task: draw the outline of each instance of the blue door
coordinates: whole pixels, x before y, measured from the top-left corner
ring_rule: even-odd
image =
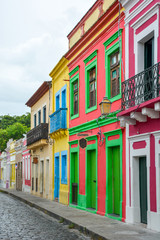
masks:
[[[55,172],[54,177],[55,175],[54,180],[54,199],[59,198],[59,156],[55,156]]]

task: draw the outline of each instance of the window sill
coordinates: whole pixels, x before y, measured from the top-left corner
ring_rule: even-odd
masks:
[[[61,184],[63,184],[67,185],[67,180],[63,180],[65,179],[61,180]]]
[[[71,116],[70,117],[71,121],[72,120],[79,117],[79,113]]]
[[[88,113],[93,111],[97,109],[97,105],[94,106],[86,109],[86,113]]]
[[[121,99],[121,94],[118,94],[118,95],[112,98],[110,98],[108,99],[112,102],[118,101],[117,100]]]

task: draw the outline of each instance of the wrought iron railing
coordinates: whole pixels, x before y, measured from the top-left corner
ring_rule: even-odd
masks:
[[[50,116],[50,133],[52,133],[60,129],[66,129],[67,127],[67,117],[66,119],[67,113],[67,108],[60,108],[51,115]]]
[[[122,111],[134,106],[138,105],[144,102],[160,96],[160,62],[156,64],[134,76],[123,82],[122,83],[122,103],[121,107]]]
[[[34,128],[30,130],[27,134],[27,146],[32,144],[42,139],[48,139],[48,123],[41,123],[41,124]]]

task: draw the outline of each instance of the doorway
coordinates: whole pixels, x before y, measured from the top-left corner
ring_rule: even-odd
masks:
[[[154,38],[151,38],[151,39],[144,43],[144,70],[148,69],[149,68],[154,65]],[[154,98],[154,81],[152,69],[146,72],[145,71],[144,80],[144,97],[145,101],[149,100],[153,98]]]
[[[147,172],[146,161],[146,157],[140,157],[139,160],[139,187],[140,195],[139,193],[140,199],[140,213],[141,223],[147,224],[147,207],[148,209],[147,204]]]
[[[43,194],[43,189],[44,191],[43,187],[44,181],[44,161],[39,162],[41,163],[40,168],[40,193]]]
[[[55,159],[55,166],[54,181],[54,199],[57,200],[59,199],[59,156],[56,156]]]
[[[96,209],[96,178],[96,150],[88,150],[87,153],[87,208]]]
[[[118,215],[119,217],[120,213],[120,146],[117,146],[113,147],[109,147],[108,150],[108,214],[111,214],[116,216]]]
[[[72,204],[73,204],[77,205],[78,201],[78,153],[76,152],[72,153],[71,154],[71,182],[72,194],[72,198],[71,200]]]

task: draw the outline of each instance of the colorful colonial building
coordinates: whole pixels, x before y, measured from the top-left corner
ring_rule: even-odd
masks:
[[[123,81],[123,66],[125,54],[124,52],[125,46],[124,12],[118,0],[103,0],[97,0],[94,4],[70,33],[68,36],[69,42],[69,50],[65,56],[69,61],[70,91],[70,110],[69,133],[70,157],[70,186],[69,203],[71,207],[79,208],[84,210],[124,221],[125,219],[126,195],[125,186],[126,182],[125,161],[125,129],[120,127],[120,123],[115,116],[121,110],[121,81]],[[111,111],[107,118],[101,116],[99,104],[105,96],[111,101]]]
[[[0,170],[1,174],[0,175],[0,186],[4,188],[6,188],[6,168],[7,158],[7,154],[4,150],[0,155]]]
[[[15,167],[16,159],[15,142],[17,141],[11,139],[10,144],[9,150],[10,156],[10,188],[11,188],[15,189],[16,187],[16,171]]]
[[[45,198],[52,199],[52,145],[51,145],[48,137],[49,131],[49,116],[52,111],[52,100],[51,81],[45,81],[32,96],[26,103],[27,106],[31,107],[31,130],[27,134],[27,149],[31,151],[31,179],[32,177],[31,186],[31,193]],[[27,167],[26,165],[26,171],[25,176],[27,176]],[[28,176],[27,179],[28,181]]]
[[[22,138],[18,140],[15,143],[16,159],[15,167],[16,171],[16,190],[21,191],[22,191],[22,162],[23,164],[22,159],[22,150],[23,144],[23,140]]]
[[[31,161],[30,150],[27,149],[27,143],[26,134],[23,139],[22,156],[23,162],[22,167],[23,165],[22,170],[22,191],[31,193]]]
[[[50,116],[50,136],[53,140],[53,195],[53,199],[58,201],[64,204],[68,204],[69,180],[69,149],[68,145],[69,137],[68,131],[69,123],[69,113],[68,109],[69,103],[69,84],[68,65],[67,67],[68,61],[63,56],[54,68],[50,74],[52,81],[52,92],[53,96],[52,100],[53,104],[53,112]]]
[[[125,30],[126,34],[125,41],[125,51],[126,55],[125,68],[125,77],[127,80],[122,83],[122,112],[118,115],[121,121],[121,126],[126,126],[126,212],[126,221],[133,223],[142,223],[147,224],[147,227],[154,230],[160,231],[160,0],[138,0],[134,1],[128,0],[122,0],[121,2],[125,9]]]

